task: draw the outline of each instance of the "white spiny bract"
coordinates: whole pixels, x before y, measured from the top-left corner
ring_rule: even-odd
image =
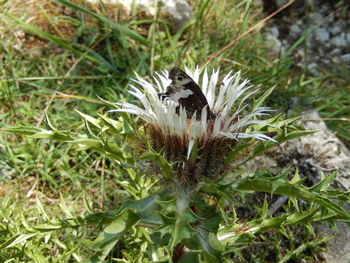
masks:
[[[168,78],[168,72],[157,73],[154,79],[154,84],[137,75],[137,79],[133,81],[142,88],[135,87],[133,84],[129,93],[136,97],[141,102],[142,106],[137,106],[130,103],[120,103],[121,108],[113,111],[126,112],[134,114],[138,116],[146,122],[156,127],[167,136],[176,136],[183,137],[187,142],[198,140],[207,140],[224,137],[235,140],[247,138],[255,138],[259,140],[273,140],[266,135],[259,133],[250,133],[246,132],[251,125],[262,124],[265,122],[255,118],[266,115],[272,110],[265,107],[260,107],[253,109],[254,110],[243,117],[242,111],[246,106],[245,101],[258,90],[253,90],[248,80],[241,81],[240,72],[233,74],[230,71],[223,79],[219,88],[218,86],[219,70],[213,71],[209,77],[206,68],[201,76],[198,66],[193,72],[186,67],[186,73],[197,83],[198,83],[207,99],[210,109],[217,115],[213,124],[207,121],[207,110],[203,109],[201,115],[201,120],[197,120],[193,115],[189,123],[185,109],[181,108],[179,114],[176,113],[177,104],[167,99],[163,100],[158,96],[158,93],[164,93],[171,82]]]

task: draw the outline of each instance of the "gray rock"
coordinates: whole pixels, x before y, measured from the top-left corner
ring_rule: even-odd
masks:
[[[286,3],[290,1],[286,0],[276,0],[276,4],[278,7],[279,8],[286,4]]]
[[[304,59],[305,57],[305,51],[302,49],[298,49],[296,52],[296,54],[299,58]]]
[[[329,23],[333,22],[335,18],[334,13],[331,13],[329,16],[329,18],[327,22]]]
[[[285,51],[281,42],[277,37],[272,34],[268,33],[266,33],[265,36],[266,41],[270,47],[272,51],[272,52],[270,55],[277,58],[282,51],[282,53]]]
[[[330,32],[334,35],[336,35],[340,33],[341,31],[341,27],[338,25],[333,25],[335,26],[331,27]]]
[[[267,30],[268,33],[277,38],[279,37],[279,29],[275,26],[271,27]]]
[[[339,57],[340,62],[350,64],[350,53],[346,54],[345,54]]]
[[[327,223],[323,222],[317,224],[316,227],[317,232],[321,235],[331,236],[335,237],[328,242],[328,250],[324,254],[327,263],[350,263],[350,230],[349,226],[345,223],[341,222],[336,223],[337,230],[331,229]]]
[[[310,16],[310,18],[311,22],[315,24],[320,22],[324,17],[319,13],[313,12],[315,13],[311,13]]]
[[[335,48],[331,50],[330,53],[331,56],[339,56],[340,55],[342,50],[339,48]]]
[[[307,65],[307,67],[308,71],[314,75],[319,75],[320,72],[319,72],[317,68],[318,68],[318,64],[315,62],[313,62]]]
[[[290,34],[293,36],[299,36],[302,30],[299,25],[295,24],[293,24],[290,28]]]
[[[306,129],[319,131],[313,134],[300,137],[286,142],[276,147],[269,155],[277,159],[279,154],[293,156],[297,153],[298,159],[296,162],[302,162],[303,158],[313,167],[318,171],[322,171],[327,174],[337,171],[335,182],[347,191],[350,191],[350,152],[347,148],[336,136],[331,130],[329,130],[317,111],[311,110],[303,113],[301,122]],[[350,228],[346,223],[340,222],[336,223],[338,231],[332,230],[326,222],[314,224],[319,236],[333,236],[334,238],[328,242],[328,246],[327,250],[324,254],[327,263],[350,263]],[[273,159],[260,157],[249,162],[249,167],[254,171],[257,169],[269,169],[273,170],[276,165]]]
[[[344,47],[348,45],[350,40],[350,39],[346,39],[346,35],[345,32],[342,32],[341,34],[331,39],[331,42],[334,46],[339,47]]]
[[[304,24],[304,22],[300,19],[296,21],[295,24],[299,26],[303,26]]]
[[[331,1],[306,0],[304,1],[297,1],[300,5],[292,5],[291,12],[282,18],[275,18],[275,22],[270,25],[270,29],[265,30],[278,39],[274,39],[270,37],[265,38],[269,41],[274,43],[272,46],[274,52],[279,48],[275,48],[279,46],[287,47],[292,45],[298,39],[309,29],[316,26],[311,36],[306,38],[304,43],[296,48],[293,54],[295,60],[295,65],[304,69],[307,68],[310,73],[318,75],[318,71],[322,72],[326,71],[333,72],[338,68],[333,66],[335,63],[349,65],[350,63],[349,58],[347,54],[350,53],[350,31],[347,30],[348,24],[348,20],[342,15],[342,11],[338,8],[330,3]],[[275,0],[279,8],[285,4],[287,0]],[[276,26],[279,31],[278,36],[276,33]],[[299,52],[299,50],[305,50],[305,52]]]
[[[329,39],[329,32],[324,28],[317,28],[314,32],[315,40],[322,42],[328,41]]]
[[[332,58],[332,62],[335,64],[340,64],[341,62],[338,56],[336,56]]]

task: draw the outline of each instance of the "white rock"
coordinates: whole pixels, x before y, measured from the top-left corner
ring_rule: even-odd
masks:
[[[324,28],[317,28],[314,32],[315,40],[322,42],[328,41],[329,39],[329,32]]]
[[[170,15],[174,23],[176,28],[179,28],[192,19],[194,15],[192,10],[190,6],[187,1],[188,0],[163,0],[164,6],[163,4],[162,11],[163,13]]]
[[[186,0],[159,0],[159,6],[161,6],[161,14],[168,15],[174,24],[176,28],[179,28],[192,19],[194,15],[192,10],[190,6]],[[130,13],[134,4],[137,8],[146,10],[150,15],[155,15],[157,11],[157,7],[156,4],[157,0],[118,0],[119,3],[123,5],[126,11]],[[92,1],[97,1],[95,0],[89,0]]]

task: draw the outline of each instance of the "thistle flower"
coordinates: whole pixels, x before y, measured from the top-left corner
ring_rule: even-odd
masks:
[[[188,117],[185,108],[179,105],[179,100],[173,100],[169,98],[163,99],[158,93],[165,93],[172,82],[168,76],[168,72],[157,73],[153,78],[154,82],[152,83],[139,76],[134,81],[140,88],[130,84],[131,90],[128,92],[140,100],[141,106],[129,103],[120,103],[121,108],[113,111],[130,113],[138,116],[145,122],[146,131],[152,141],[155,150],[162,151],[167,160],[175,163],[174,171],[180,184],[197,183],[203,175],[208,178],[217,178],[227,167],[224,161],[225,156],[243,139],[272,140],[269,136],[258,132],[254,132],[254,124],[267,125],[263,120],[258,120],[257,117],[268,115],[271,110],[266,107],[255,107],[248,113],[244,115],[248,105],[245,101],[258,91],[253,89],[248,80],[241,81],[240,72],[234,74],[228,73],[219,83],[219,70],[213,71],[209,77],[207,69],[201,74],[198,67],[192,71],[186,68],[186,73],[200,86],[207,100],[209,107],[216,117],[208,120],[208,107],[202,108],[199,119],[197,114]]]

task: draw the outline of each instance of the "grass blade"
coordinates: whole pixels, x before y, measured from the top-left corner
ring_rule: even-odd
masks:
[[[140,35],[134,31],[124,26],[120,25],[109,19],[101,15],[95,13],[87,9],[64,0],[51,0],[53,1],[60,4],[64,5],[73,9],[73,10],[77,10],[92,16],[93,17],[100,21],[105,23],[109,25],[114,29],[115,29],[129,37],[135,40],[141,44],[146,46],[150,44],[149,41],[144,38]]]

